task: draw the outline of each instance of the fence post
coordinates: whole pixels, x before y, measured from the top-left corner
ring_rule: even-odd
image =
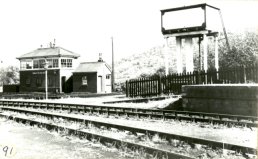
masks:
[[[147,91],[146,96],[148,97],[150,93],[150,89],[151,85],[150,80],[151,77],[147,77],[149,78],[146,78],[147,87]]]
[[[219,81],[220,76],[219,75],[219,69],[217,69],[215,70],[216,74],[216,83],[220,82]]]
[[[128,83],[128,94],[130,98],[131,96],[131,91],[132,93],[131,88],[131,80],[129,80]]]
[[[161,95],[162,91],[162,89],[161,86],[162,88],[161,82],[161,78],[162,77],[158,76],[158,95]]]
[[[139,80],[139,96],[142,96],[142,85],[141,81],[142,81],[140,77]]]
[[[129,93],[130,97],[133,97],[133,84],[131,79],[129,82],[130,95]]]
[[[136,96],[137,92],[136,94],[137,90],[137,79],[134,79],[133,82],[133,97],[137,97]]]
[[[126,79],[126,97],[128,97],[128,81]]]
[[[204,70],[205,78],[205,84],[208,84],[208,74],[207,70]]]
[[[200,78],[199,80],[200,76],[199,78],[199,72],[197,71],[195,71],[195,75],[196,83],[194,84],[200,84]]]

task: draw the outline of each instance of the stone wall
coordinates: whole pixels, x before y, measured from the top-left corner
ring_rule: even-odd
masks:
[[[213,85],[187,85],[182,87],[183,95],[183,100],[182,104],[184,110],[188,111],[207,112],[212,113],[233,114],[238,115],[257,116],[258,108],[258,84],[215,84]]]

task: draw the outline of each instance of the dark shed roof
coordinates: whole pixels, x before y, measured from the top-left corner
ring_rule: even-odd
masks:
[[[80,55],[73,52],[65,49],[61,47],[53,47],[49,48],[40,48],[31,52],[24,54],[19,57],[16,58],[19,59],[24,59],[31,58],[48,57],[65,57],[78,58]]]

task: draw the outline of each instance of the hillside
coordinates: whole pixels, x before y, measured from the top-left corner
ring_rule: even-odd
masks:
[[[162,46],[157,46],[150,49],[142,53],[134,54],[115,63],[116,82],[118,83],[122,83],[129,79],[132,79],[137,78],[141,76],[143,77],[145,76],[152,75],[158,72],[164,75],[165,73],[165,57],[167,53],[168,66],[169,68],[169,73],[175,73],[176,71],[176,48],[175,39],[171,38],[169,41],[169,48],[165,47],[164,45]],[[185,54],[184,50],[182,50],[183,67],[185,65],[185,61],[184,60],[186,55]],[[198,52],[198,46],[194,46],[194,56],[197,56]],[[182,48],[184,48],[184,44],[182,44]],[[197,43],[197,41],[194,42]],[[197,62],[199,61],[194,61]]]
[[[149,50],[142,53],[136,54],[132,54],[134,55],[127,57],[129,58],[124,58],[119,61],[115,63],[116,71],[115,69],[116,82],[121,83],[119,82],[124,82],[129,79],[137,78],[141,76],[154,74],[159,69],[163,69],[164,71],[165,65],[165,48],[160,46],[156,46],[158,47],[154,47]],[[172,61],[173,54],[168,54],[168,58],[170,69],[171,71],[171,67],[175,61]]]

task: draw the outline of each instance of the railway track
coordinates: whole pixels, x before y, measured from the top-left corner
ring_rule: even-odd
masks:
[[[222,124],[233,125],[237,125],[251,127],[258,127],[258,117],[250,116],[245,116],[225,114],[210,113],[196,112],[185,111],[167,110],[145,109],[134,108],[116,107],[112,106],[79,104],[56,103],[50,102],[28,101],[20,101],[4,100],[0,100],[0,105],[4,106],[15,107],[37,108],[41,108],[59,110],[67,110],[71,112],[85,112],[104,114],[113,115],[111,114],[120,115],[132,116],[153,118],[166,119],[173,119],[190,121],[199,122],[205,122]]]
[[[205,145],[210,147],[214,149],[221,148],[219,149],[224,149],[250,154],[257,155],[257,151],[256,148],[247,147],[233,144],[216,141],[191,137],[175,134],[158,131],[150,130],[145,128],[126,126],[127,125],[122,125],[111,123],[100,121],[86,119],[84,118],[74,117],[70,115],[65,115],[58,113],[53,113],[38,111],[27,110],[19,108],[7,107],[2,107],[3,112],[4,111],[9,111],[28,114],[33,115],[38,115],[43,117],[47,117],[51,119],[57,118],[61,118],[65,120],[70,121],[79,122],[85,124],[85,125],[92,124],[96,127],[100,127],[113,128],[117,129],[121,131],[129,131],[134,134],[141,133],[142,133],[149,136],[153,136],[158,134],[159,137],[168,141],[171,141],[172,139],[176,139],[192,145],[196,144]],[[12,117],[12,119],[19,120],[17,119],[22,120],[23,121],[28,119],[20,119],[20,116],[16,119],[14,119],[18,117]],[[37,122],[30,119],[29,120],[30,123]],[[153,147],[152,149],[153,151],[157,152],[160,150],[153,150]],[[164,156],[165,152],[161,151],[160,151]],[[133,143],[129,143],[130,146]],[[110,138],[107,140],[111,140]],[[139,145],[136,146],[139,147]]]
[[[107,136],[98,134],[83,130],[81,130],[74,128],[63,126],[57,125],[59,124],[54,124],[40,121],[36,121],[31,119],[20,117],[15,116],[11,116],[0,114],[1,117],[5,117],[11,120],[12,120],[26,124],[28,124],[32,126],[37,125],[38,127],[45,128],[48,130],[62,131],[66,131],[68,135],[75,135],[81,138],[85,138],[88,140],[95,142],[96,140],[102,144],[108,146],[112,145],[119,149],[129,149],[132,151],[136,151],[150,154],[156,158],[163,158],[184,159],[195,159],[192,157],[181,154],[175,153],[168,151],[144,145],[122,140]]]
[[[140,151],[145,152],[152,155],[157,157],[158,158],[163,158],[184,159],[194,159],[194,158],[187,156],[179,154],[174,153],[160,149],[154,148],[148,146],[142,145],[139,144],[126,141],[122,141],[118,139],[108,137],[108,136],[101,135],[85,131],[83,131],[71,128],[43,122],[40,122],[29,119],[19,117],[15,117],[9,116],[8,118],[17,122],[28,123],[32,126],[36,125],[40,127],[44,127],[49,130],[66,130],[68,134],[73,135],[75,135],[79,137],[86,137],[86,139],[92,141],[96,139],[102,144],[105,145],[111,144],[117,148],[120,149],[121,147],[125,147],[130,149],[134,151],[136,150]],[[2,115],[0,114],[0,116],[4,116]]]

